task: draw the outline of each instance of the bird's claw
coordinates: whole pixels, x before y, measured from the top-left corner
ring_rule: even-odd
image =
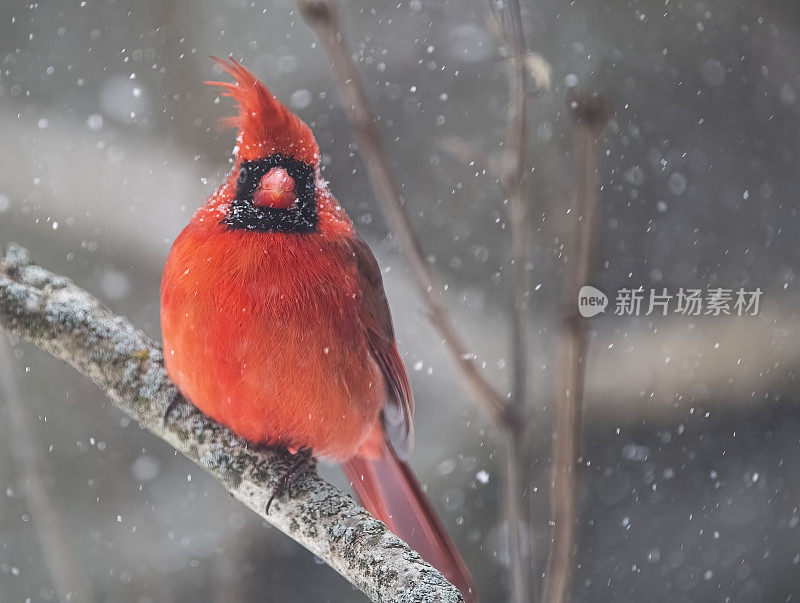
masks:
[[[310,461],[313,457],[311,449],[301,447],[295,454],[295,460],[281,476],[278,480],[268,501],[266,506],[265,513],[268,514],[273,501],[285,494],[292,495],[291,488],[297,478],[298,471],[303,464]]]

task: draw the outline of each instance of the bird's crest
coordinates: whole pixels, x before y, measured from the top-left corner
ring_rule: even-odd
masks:
[[[223,94],[235,99],[239,107],[238,115],[224,118],[222,124],[239,129],[237,157],[237,163],[247,160],[255,160],[278,154],[295,159],[312,166],[317,166],[319,161],[319,149],[310,127],[279,102],[255,75],[232,58],[228,60],[212,57],[221,70],[234,78],[235,83],[211,81],[205,83],[224,89]]]

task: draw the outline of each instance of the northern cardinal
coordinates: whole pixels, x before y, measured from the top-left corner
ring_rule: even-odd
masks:
[[[172,246],[161,281],[161,322],[167,372],[186,398],[206,413],[251,442],[311,449],[315,455],[340,461],[363,505],[458,587],[467,601],[477,601],[472,578],[408,465],[399,458],[394,447],[409,449],[413,438],[412,414],[414,403],[409,381],[395,342],[391,317],[377,261],[328,187],[320,172],[320,151],[310,128],[281,104],[253,74],[237,62],[214,59],[236,82],[210,82],[239,103],[239,114],[225,121],[238,129],[234,168],[219,189],[199,208]]]

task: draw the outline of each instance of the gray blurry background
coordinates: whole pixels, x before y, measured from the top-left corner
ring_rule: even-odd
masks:
[[[570,126],[563,103],[568,87],[607,93],[617,110],[601,144],[602,218],[593,283],[611,295],[620,287],[759,287],[765,292],[758,317],[594,318],[589,374],[574,601],[690,601],[779,602],[800,598],[800,420],[797,401],[800,334],[797,300],[800,121],[800,5],[792,0],[696,2],[523,1],[529,46],[553,65],[553,88],[532,103],[533,193],[535,450],[528,483],[536,515],[532,531],[539,567],[546,553],[549,445],[564,240],[570,226]],[[331,82],[327,61],[291,2],[115,0],[4,2],[0,6],[0,240],[24,243],[43,265],[70,277],[157,337],[159,274],[172,239],[228,171],[234,134],[214,124],[234,109],[202,81],[218,78],[207,55],[237,56],[314,129],[324,155],[325,176],[382,263],[400,343],[417,397],[417,447],[411,461],[473,571],[485,602],[505,600],[505,563],[496,464],[497,433],[470,404],[436,334],[429,328],[398,251],[371,195]],[[29,346],[19,345],[16,373],[38,446],[47,459],[49,491],[95,601],[365,601],[363,596],[305,551],[230,499],[216,482],[130,422],[74,371]],[[506,101],[505,65],[478,0],[372,3],[358,0],[342,6],[344,23],[427,251],[448,286],[447,302],[492,379],[503,386],[507,378],[506,235],[502,198],[492,178],[450,156],[442,142],[457,134],[493,155],[504,132]],[[5,404],[0,400],[0,601],[54,600],[17,469],[10,460]],[[324,473],[345,486],[335,467]]]

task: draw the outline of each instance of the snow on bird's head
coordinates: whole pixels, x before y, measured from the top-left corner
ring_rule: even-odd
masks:
[[[234,78],[235,83],[210,81],[205,83],[224,89],[224,95],[235,99],[239,107],[238,115],[222,119],[225,125],[238,128],[239,132],[238,140],[237,163],[243,160],[255,160],[277,154],[290,156],[307,164],[317,166],[319,161],[319,149],[310,127],[279,102],[255,75],[232,58],[228,60],[212,57],[221,70]]]

